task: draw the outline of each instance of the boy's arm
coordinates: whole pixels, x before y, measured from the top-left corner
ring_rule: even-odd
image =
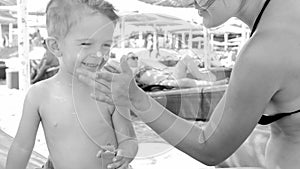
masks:
[[[125,154],[123,154],[129,161],[128,160],[129,163],[133,160],[137,153],[138,147],[138,145],[136,136],[132,123],[127,119],[131,119],[130,117],[130,113],[129,109],[125,108],[116,108],[113,113],[112,118],[118,143],[118,150],[120,150]],[[116,111],[122,111],[127,113],[121,113],[120,113]],[[126,114],[127,117],[122,116],[125,114]]]
[[[32,152],[35,141],[36,135],[40,121],[40,117],[38,111],[38,97],[35,93],[34,89],[31,88],[27,94],[24,103],[22,116],[17,133],[15,137],[8,153],[6,167],[6,169],[25,169],[26,167]]]

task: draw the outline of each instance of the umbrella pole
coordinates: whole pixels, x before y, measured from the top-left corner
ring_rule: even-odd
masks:
[[[18,9],[18,51],[20,64],[19,77],[19,86],[20,90],[26,91],[29,88],[30,84],[30,73],[29,54],[29,41],[28,36],[27,13],[27,0],[17,0]]]
[[[153,26],[154,27],[153,36],[153,49],[156,50],[157,48],[157,28],[155,23]]]
[[[2,42],[4,41],[3,37],[2,36],[2,25],[0,23],[0,48],[4,47]]]
[[[192,48],[192,29],[189,29],[189,33],[188,44],[188,49],[191,50]]]
[[[9,23],[9,39],[8,37],[9,41],[9,47],[12,47],[13,37],[13,23]]]
[[[121,48],[124,49],[125,47],[125,16],[121,18],[121,23],[120,21],[121,25]]]
[[[207,28],[203,27],[204,41],[204,55],[205,69],[210,69],[211,67],[210,49],[209,38],[209,34]]]

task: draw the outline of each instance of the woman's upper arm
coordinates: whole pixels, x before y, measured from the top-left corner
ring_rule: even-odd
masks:
[[[38,92],[40,92],[34,87],[32,87],[28,92],[26,96],[24,101],[23,108],[22,116],[20,121],[18,130],[14,140],[14,142],[18,144],[22,144],[22,148],[27,149],[32,149],[35,141],[36,135],[40,121],[40,116],[38,110],[38,105],[40,97]]]
[[[266,43],[267,40],[261,40],[248,45],[245,49],[240,52],[239,58],[233,70],[229,85],[222,99],[215,109],[211,118],[207,125],[203,135],[199,140],[207,143],[206,145],[213,150],[218,150],[218,157],[222,161],[233,153],[245,140],[253,130],[269,102],[278,89],[278,79],[274,70],[273,63],[269,62],[271,53],[268,53],[268,48],[272,47]]]

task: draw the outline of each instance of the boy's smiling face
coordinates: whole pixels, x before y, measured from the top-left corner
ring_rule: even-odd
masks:
[[[62,69],[68,72],[73,74],[76,68],[82,67],[91,71],[95,71],[102,68],[102,67],[107,61],[112,42],[112,38],[114,30],[114,23],[108,18],[106,16],[99,13],[95,14],[85,14],[85,16],[79,16],[82,17],[79,22],[72,26],[65,38],[61,42],[61,51],[63,55],[62,60]]]

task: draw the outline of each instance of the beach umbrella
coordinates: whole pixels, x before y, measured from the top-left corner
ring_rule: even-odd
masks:
[[[5,11],[0,11],[0,24],[4,24],[15,23],[17,22],[17,19],[10,14],[9,12]]]
[[[180,7],[182,8],[193,7],[194,0],[138,0],[140,1],[154,5],[164,6],[173,7]]]
[[[194,0],[139,0],[139,1],[147,3],[154,5],[163,6],[171,7],[182,8],[194,8]],[[210,68],[210,59],[209,52],[210,54],[209,41],[209,34],[207,29],[205,27],[203,30],[204,37],[205,59],[205,66],[206,68]]]
[[[168,16],[163,14],[153,13],[131,13],[133,14],[129,14],[122,16],[122,18],[126,24],[138,26],[156,26],[160,27],[169,26],[188,25],[190,25],[188,22],[173,16]]]
[[[48,0],[27,0],[27,10],[29,15],[44,15],[47,3],[50,1]],[[19,10],[17,6],[17,1],[15,0],[0,0],[0,11],[10,11],[14,13],[15,13]]]
[[[16,0],[0,0],[0,6],[5,5],[16,5],[16,3],[17,5]]]
[[[133,32],[148,32],[148,31],[152,32],[156,34],[159,32],[162,33],[166,33],[172,31],[172,27],[176,28],[179,26],[182,28],[192,28],[193,26],[190,22],[180,19],[176,17],[163,14],[153,13],[146,13],[130,12],[132,13],[128,13],[121,15],[121,19],[120,26],[118,27],[115,35],[120,35],[121,39],[125,39],[125,37],[129,35]]]

